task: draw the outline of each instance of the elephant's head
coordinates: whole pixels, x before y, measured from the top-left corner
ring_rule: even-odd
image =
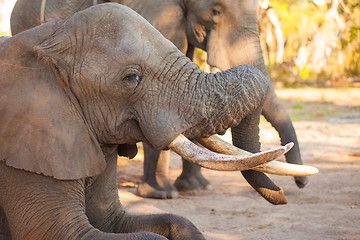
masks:
[[[184,0],[186,8],[187,20],[187,35],[189,44],[207,51],[208,55],[207,61],[210,66],[225,70],[243,64],[250,64],[267,71],[263,62],[262,51],[260,45],[257,18],[258,4],[258,0]]]
[[[178,149],[177,135],[183,134],[192,139],[208,136],[215,133],[221,133],[230,127],[236,126],[243,117],[260,108],[265,99],[270,83],[257,69],[249,66],[243,66],[215,74],[205,73],[187,58],[169,41],[139,15],[125,6],[110,3],[96,6],[75,14],[68,19],[51,22],[18,34],[4,42],[0,49],[1,62],[0,95],[0,159],[5,161],[7,165],[61,179],[76,179],[99,174],[105,167],[104,155],[120,144],[134,144],[140,141],[148,142],[156,148],[161,149],[171,146]],[[250,162],[246,169],[269,161],[269,159],[252,160],[247,158]],[[276,156],[284,153],[285,149],[281,149]],[[236,170],[245,170],[241,167]]]

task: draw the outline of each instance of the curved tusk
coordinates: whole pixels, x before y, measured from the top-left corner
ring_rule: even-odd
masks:
[[[278,161],[274,161],[268,163],[261,166],[255,167],[253,170],[259,171],[267,173],[272,174],[287,176],[308,176],[313,175],[318,173],[320,171],[315,167],[309,166],[282,162]]]
[[[266,164],[259,166],[253,168],[252,170],[273,174],[287,176],[307,176],[316,174],[319,172],[317,168],[311,166],[307,166],[295,164],[287,163],[277,161],[273,161]],[[229,143],[214,135],[207,138],[202,138],[197,140],[199,143],[213,151],[218,152],[224,154],[240,155],[244,155],[249,156],[251,153],[244,150],[238,148]],[[293,145],[293,143],[290,143],[285,146],[286,150],[285,153],[289,151]]]
[[[276,159],[281,156],[286,152],[286,147],[281,147],[271,150],[263,152],[247,155],[228,155],[212,152],[208,150],[198,146],[189,140],[181,134],[170,143],[168,147],[187,160],[202,167],[214,170],[225,171],[244,171],[266,163]]]

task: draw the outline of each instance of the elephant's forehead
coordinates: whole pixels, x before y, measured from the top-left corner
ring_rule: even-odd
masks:
[[[118,56],[120,55],[126,57],[130,58],[151,59],[151,61],[156,61],[166,56],[167,53],[177,48],[168,40],[164,37],[154,28],[150,26],[152,28],[141,26],[141,29],[128,28],[124,29],[119,34],[116,39],[115,49]]]
[[[84,32],[83,36],[89,38],[92,43],[92,49],[97,48],[96,51],[99,57],[106,56],[104,59],[114,60],[115,59],[125,63],[132,61],[138,63],[143,60],[150,64],[156,64],[164,58],[169,51],[175,49],[175,46],[168,40],[146,20],[137,13],[128,7],[117,4],[108,3],[95,6],[82,12],[80,19],[85,18],[87,28],[81,28]],[[94,34],[89,37],[88,32]],[[97,23],[93,25],[87,23]]]
[[[104,31],[113,31],[115,27],[120,30],[125,29],[129,29],[137,32],[150,31],[157,31],[146,19],[136,12],[130,8],[126,6],[118,4],[112,3],[107,3],[105,4],[97,5],[92,8],[84,10],[82,15],[86,16],[89,21],[89,18],[91,22],[100,23],[105,23],[100,25]],[[93,26],[96,28],[99,26]]]

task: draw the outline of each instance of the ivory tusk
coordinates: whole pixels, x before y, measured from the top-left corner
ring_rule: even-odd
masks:
[[[274,161],[268,163],[261,166],[255,167],[253,170],[259,171],[267,173],[272,174],[287,176],[308,176],[313,175],[318,173],[319,171],[317,168],[310,166],[296,164],[280,162],[281,161]]]
[[[281,156],[286,152],[287,148],[285,147],[281,147],[271,150],[263,152],[253,154],[241,155],[229,155],[218,153],[213,152],[198,146],[189,140],[184,136],[181,133],[173,142],[169,144],[169,148],[171,149],[187,160],[202,167],[214,170],[225,171],[244,171],[266,163],[276,159]]]
[[[263,165],[252,168],[252,170],[260,171],[261,172],[279,175],[288,176],[308,176],[316,174],[319,172],[317,168],[311,166],[307,166],[295,164],[287,163],[277,161],[273,161]],[[253,153],[251,153],[246,151],[238,148],[226,142],[217,136],[213,135],[208,138],[202,138],[197,140],[199,143],[213,151],[218,152],[224,154],[239,155],[243,155],[247,156]],[[285,153],[289,151],[293,145],[293,143],[290,143],[285,146],[286,150]]]

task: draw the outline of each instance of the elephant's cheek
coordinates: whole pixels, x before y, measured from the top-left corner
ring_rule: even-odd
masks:
[[[165,148],[180,134],[190,127],[179,115],[175,114],[171,111],[164,110],[159,112],[152,120],[148,121],[140,122],[140,127],[143,133],[148,142],[156,149],[160,150]]]
[[[116,131],[117,132],[116,134],[118,139],[117,144],[121,144],[134,143],[142,141],[146,141],[146,138],[143,133],[138,122],[138,121],[131,119],[122,124],[120,124]]]

